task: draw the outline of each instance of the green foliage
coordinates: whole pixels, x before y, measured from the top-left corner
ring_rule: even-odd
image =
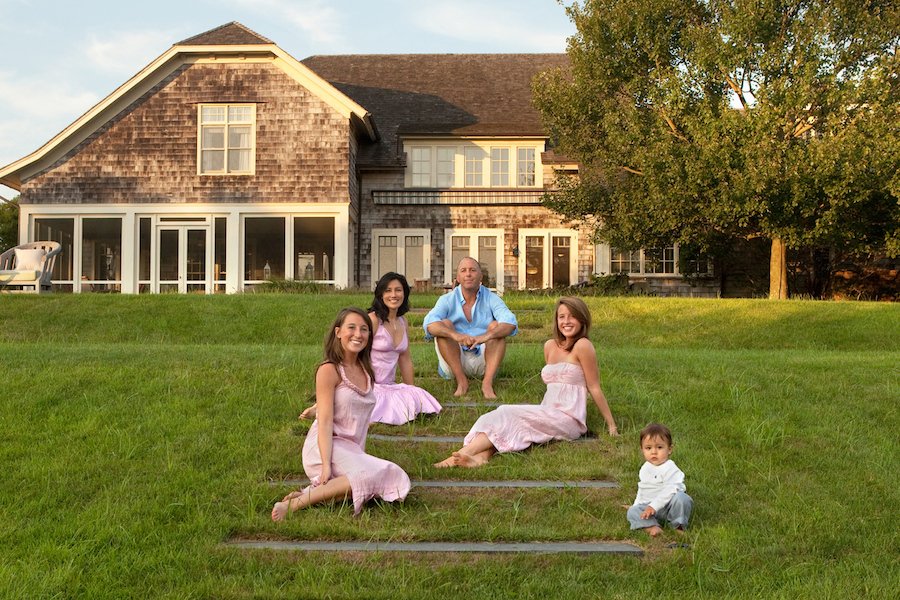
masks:
[[[781,238],[790,248],[828,246],[847,251],[870,251],[878,247],[896,255],[900,224],[898,169],[900,162],[898,39],[900,16],[896,3],[887,1],[765,0],[758,2],[686,0],[587,0],[567,8],[578,32],[569,40],[571,71],[547,72],[534,81],[534,99],[559,150],[583,164],[579,180],[561,179],[559,193],[546,198],[546,204],[567,218],[593,227],[597,238],[622,248],[653,247],[675,242],[718,253],[736,237]]]
[[[17,245],[18,245],[18,227],[19,211],[18,196],[7,202],[0,202],[0,252],[5,251]]]

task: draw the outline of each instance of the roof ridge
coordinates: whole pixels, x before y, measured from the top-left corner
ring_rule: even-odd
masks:
[[[174,44],[172,46],[193,45],[204,45],[210,43],[207,38],[213,37],[213,34],[220,32],[228,28],[233,28],[238,29],[260,41],[252,43],[274,44],[273,41],[259,34],[237,21],[232,21],[195,35]]]

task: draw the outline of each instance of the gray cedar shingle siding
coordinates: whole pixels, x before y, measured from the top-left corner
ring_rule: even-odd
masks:
[[[61,162],[23,184],[22,203],[275,202],[348,202],[357,184],[350,175],[350,124],[347,120],[272,64],[197,64],[181,68],[68,154]],[[256,175],[197,175],[197,104],[207,102],[257,103]]]

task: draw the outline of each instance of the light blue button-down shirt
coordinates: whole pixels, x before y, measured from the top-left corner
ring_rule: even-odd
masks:
[[[446,319],[452,323],[456,331],[464,335],[475,336],[483,335],[492,321],[514,325],[516,329],[509,335],[515,335],[517,331],[517,319],[500,297],[487,288],[482,284],[478,291],[476,301],[472,311],[472,321],[466,318],[463,308],[465,302],[460,285],[439,298],[434,307],[426,316],[423,323],[426,341],[434,338],[428,332],[428,326],[432,323]]]

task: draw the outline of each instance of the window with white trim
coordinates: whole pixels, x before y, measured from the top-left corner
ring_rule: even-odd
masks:
[[[530,187],[535,185],[535,148],[531,147],[519,147],[517,150],[517,185],[520,187]]]
[[[372,238],[372,261],[371,282],[373,287],[384,273],[392,271],[405,275],[410,285],[414,286],[416,280],[430,280],[431,260],[431,229],[386,229],[373,229]]]
[[[457,266],[463,258],[472,257],[478,261],[482,269],[483,277],[482,282],[485,286],[502,292],[504,287],[504,229],[445,229],[445,282],[452,284],[455,279]]]
[[[199,119],[198,146],[198,165],[200,174],[253,174],[255,167],[255,135],[256,107],[252,104],[200,104],[198,108]]]
[[[576,231],[568,229],[524,229],[519,229],[519,288],[524,289],[540,289],[569,286],[577,282],[578,252],[578,237]]]
[[[503,147],[491,147],[491,187],[509,187],[509,148]]]
[[[480,147],[470,146],[464,149],[465,165],[465,185],[468,187],[481,187],[483,184],[482,172],[485,152]]]
[[[431,147],[413,147],[411,150],[410,164],[411,162],[411,185],[414,187],[432,187],[432,170]]]
[[[596,270],[601,273],[607,272],[604,254],[608,249],[608,272],[612,274],[623,273],[635,276],[653,276],[680,275],[682,271],[680,264],[680,251],[678,243],[670,246],[627,251],[605,245],[597,246],[597,253]],[[705,256],[690,257],[686,262],[687,269],[691,274],[704,275],[712,275],[711,261]]]
[[[437,187],[442,188],[448,188],[455,186],[455,171],[456,147],[438,147],[437,149]]]

